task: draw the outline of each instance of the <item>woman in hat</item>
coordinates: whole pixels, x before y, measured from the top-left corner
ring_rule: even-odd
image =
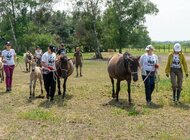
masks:
[[[183,70],[185,73],[186,77],[188,77],[188,69],[186,60],[184,54],[182,52],[181,44],[177,43],[174,45],[173,52],[169,54],[167,64],[165,70],[166,75],[168,78],[170,73],[171,82],[173,91],[173,101],[177,103],[178,103],[180,98],[180,94],[182,89],[183,75]],[[177,81],[176,79],[177,76]]]
[[[5,50],[2,51],[3,62],[4,64],[4,69],[6,76],[6,92],[10,92],[12,89],[12,81],[13,73],[15,66],[15,61],[14,61],[16,57],[16,54],[14,49],[12,49],[12,46],[10,42],[6,42],[5,46]]]
[[[56,69],[55,62],[56,60],[55,47],[51,45],[48,47],[48,51],[43,54],[42,57],[41,63],[43,72],[44,86],[47,93],[47,99],[51,98],[50,99],[51,102],[52,100],[53,102],[55,93],[56,87],[56,82],[55,73]]]
[[[149,45],[145,48],[146,52],[146,53],[141,56],[140,60],[140,64],[142,72],[142,77],[144,82],[145,88],[145,92],[147,104],[148,106],[151,105],[151,100],[152,100],[151,96],[154,90],[155,86],[155,74],[157,70],[159,67],[158,56],[154,54],[154,47],[151,45]]]

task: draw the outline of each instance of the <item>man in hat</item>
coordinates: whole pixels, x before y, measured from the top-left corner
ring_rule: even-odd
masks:
[[[183,77],[183,73],[184,71],[187,78],[188,76],[188,68],[186,60],[184,54],[182,52],[181,44],[177,43],[174,45],[173,52],[169,54],[167,64],[165,70],[166,75],[168,78],[170,73],[171,83],[172,83],[173,95],[173,100],[175,103],[179,103],[180,95],[182,88]],[[177,76],[177,81],[176,79]]]

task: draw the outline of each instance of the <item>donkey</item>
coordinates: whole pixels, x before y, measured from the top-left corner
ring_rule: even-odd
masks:
[[[118,99],[120,88],[120,82],[124,80],[126,80],[128,85],[128,100],[130,105],[131,103],[131,80],[133,76],[133,81],[137,81],[138,79],[138,73],[139,61],[140,57],[135,57],[130,54],[127,52],[123,53],[125,54],[121,54],[115,55],[109,59],[108,64],[108,69],[109,76],[111,80],[112,86],[112,97],[117,99],[115,100],[118,101]],[[117,79],[116,88],[116,92],[115,94],[114,83],[114,79]]]
[[[60,84],[61,84],[60,82],[60,78],[63,78],[64,79],[63,88],[63,94],[62,98],[64,99],[64,98],[66,94],[66,84],[68,77],[72,74],[74,70],[74,66],[72,60],[69,59],[65,56],[61,57],[60,58],[56,63],[57,75],[57,77],[58,91],[58,95],[61,95]]]
[[[26,71],[29,72],[30,72],[30,67],[31,67],[30,63],[31,63],[34,57],[33,56],[31,52],[29,51],[25,53],[24,56],[24,60],[26,68]]]
[[[30,74],[30,96],[29,98],[35,97],[35,90],[37,79],[39,80],[41,89],[41,94],[37,97],[41,98],[44,98],[43,91],[42,83],[43,79],[42,72],[40,67],[36,66],[36,62],[35,61],[31,61],[30,63],[32,68],[32,70]],[[32,88],[33,86],[33,90]]]

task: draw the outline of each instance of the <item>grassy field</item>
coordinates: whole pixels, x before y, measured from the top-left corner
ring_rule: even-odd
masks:
[[[95,60],[85,60],[83,70],[84,76],[79,78],[75,77],[76,73],[74,72],[69,78],[66,98],[63,102],[57,94],[54,103],[47,102],[46,99],[41,99],[29,100],[29,73],[25,73],[17,66],[14,73],[14,84],[12,93],[5,93],[5,84],[1,82],[0,87],[0,139],[23,140],[55,139],[60,140],[102,140],[153,140],[190,140],[190,115],[189,111],[190,107],[190,87],[188,86],[190,82],[190,78],[184,79],[184,81],[181,102],[182,100],[182,105],[174,105],[171,100],[171,85],[169,79],[165,77],[164,70],[166,61],[164,56],[162,53],[161,58],[160,79],[158,92],[154,91],[153,98],[154,105],[151,108],[146,106],[144,91],[144,85],[142,84],[142,80],[132,84],[132,99],[133,105],[129,106],[128,103],[126,82],[122,82],[119,99],[121,100],[117,103],[111,98],[111,83],[107,73],[107,61]],[[36,91],[36,95],[40,94],[39,82]],[[112,53],[107,53],[103,56],[108,57],[112,55]],[[92,55],[87,54],[86,58]]]

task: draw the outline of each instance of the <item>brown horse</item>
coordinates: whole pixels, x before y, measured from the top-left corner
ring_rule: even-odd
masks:
[[[56,66],[57,72],[58,78],[57,76],[58,88],[58,95],[61,95],[60,84],[61,84],[60,82],[60,78],[63,78],[64,79],[63,88],[63,94],[62,98],[63,96],[63,100],[66,94],[66,84],[68,77],[72,74],[74,70],[74,66],[72,60],[68,59],[65,55],[64,57],[62,57],[57,61]]]
[[[112,97],[117,99],[115,100],[118,101],[118,99],[120,88],[120,82],[124,80],[126,80],[128,85],[128,100],[130,104],[131,102],[131,80],[133,76],[133,81],[137,81],[138,80],[138,76],[139,58],[141,57],[135,57],[130,54],[127,52],[123,54],[119,54],[115,55],[109,59],[108,66],[108,70],[109,76],[111,80],[112,86]],[[114,83],[114,79],[117,79],[116,89],[116,93],[115,94]]]

